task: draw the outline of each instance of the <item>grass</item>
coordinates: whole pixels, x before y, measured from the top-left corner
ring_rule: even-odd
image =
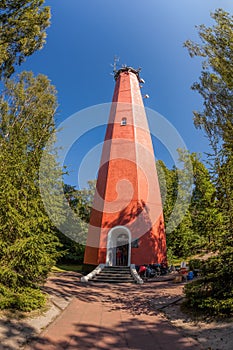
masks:
[[[184,261],[185,261],[188,266],[190,260],[197,259],[198,259],[202,260],[204,255],[204,258],[207,255],[212,256],[213,254],[214,253],[205,252],[207,251],[203,251],[198,254],[192,255],[188,257],[184,258],[177,258],[175,257],[169,260],[168,261],[168,265],[170,266],[171,264],[176,267],[180,267],[181,262]]]
[[[71,264],[58,264],[52,268],[52,272],[65,272],[69,271],[76,272],[82,272],[83,268],[83,265]]]
[[[15,309],[8,309],[0,310],[0,318],[4,317],[9,319],[22,320],[28,318],[28,317],[33,318],[35,318],[44,315],[51,307],[50,303],[48,298],[47,297],[46,304],[44,305],[40,308],[34,310],[28,311],[22,311]]]
[[[191,258],[186,259],[182,258],[174,258],[169,261],[168,262],[168,266],[172,265],[177,268],[179,268],[181,266],[181,262],[183,261],[187,262],[185,263],[188,264],[188,260]]]

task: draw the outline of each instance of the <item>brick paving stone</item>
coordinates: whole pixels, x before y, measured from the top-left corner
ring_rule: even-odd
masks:
[[[147,308],[140,307],[140,311],[137,315],[130,310],[130,304],[123,305],[127,296],[131,296],[131,299],[143,298],[147,295],[153,295],[155,287],[151,286],[145,286],[141,287],[136,285],[118,286],[105,285],[101,286],[83,285],[73,278],[68,284],[64,283],[58,278],[58,283],[50,284],[50,288],[61,296],[63,292],[66,299],[70,292],[73,298],[68,306],[53,323],[48,326],[25,350],[84,350],[88,349],[97,350],[112,350],[116,349],[129,350],[201,350],[202,348],[198,342],[192,338],[184,337],[181,331],[172,326],[164,317],[156,311],[148,312]]]

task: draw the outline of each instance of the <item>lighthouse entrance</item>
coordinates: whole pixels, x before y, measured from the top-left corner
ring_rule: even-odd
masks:
[[[129,229],[123,226],[116,226],[109,231],[107,241],[107,247],[106,264],[109,266],[130,266],[131,256],[131,233]]]

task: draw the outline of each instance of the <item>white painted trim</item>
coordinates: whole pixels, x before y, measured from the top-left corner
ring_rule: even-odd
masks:
[[[135,267],[135,264],[131,264],[130,267],[131,274],[138,284],[142,284],[144,283],[140,276],[138,274]]]
[[[100,273],[106,265],[104,264],[99,264],[96,268],[87,275],[82,277],[81,278],[81,282],[87,282],[91,279],[96,275]]]
[[[115,250],[117,246],[116,243],[116,238],[113,242],[113,232],[117,230],[121,231],[121,234],[123,230],[128,236],[128,247],[129,245],[128,252],[128,262],[127,266],[130,266],[131,258],[131,233],[129,229],[127,227],[119,225],[114,227],[108,232],[107,243],[106,263],[107,266],[111,266],[115,265],[116,262],[110,260],[110,257],[114,248]],[[117,239],[117,236],[116,237]]]

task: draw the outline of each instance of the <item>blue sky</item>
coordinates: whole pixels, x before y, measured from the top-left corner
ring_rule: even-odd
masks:
[[[202,24],[211,25],[210,12],[220,7],[231,13],[233,12],[233,5],[232,0],[121,0],[114,1],[110,0],[47,0],[46,4],[51,6],[52,16],[51,25],[47,32],[47,42],[43,49],[32,56],[22,65],[21,70],[32,70],[35,74],[40,73],[46,74],[57,88],[59,106],[58,110],[57,121],[61,122],[71,115],[85,108],[98,104],[111,102],[114,86],[114,80],[110,73],[114,55],[119,55],[121,63],[136,67],[142,67],[141,76],[147,81],[142,92],[150,94],[150,99],[145,100],[145,106],[157,111],[170,121],[182,137],[190,151],[203,153],[208,151],[208,143],[202,132],[194,128],[192,118],[192,110],[201,109],[202,101],[198,95],[189,88],[199,77],[201,68],[201,61],[197,59],[191,59],[183,45],[185,40],[190,39],[197,41],[198,37],[195,25]],[[82,138],[80,142],[75,144],[67,158],[67,164],[71,175],[64,180],[76,186],[78,169],[81,159],[88,150],[104,138],[104,128],[102,127]],[[163,147],[158,146],[155,150],[156,157],[165,161],[171,167],[171,162],[165,153]]]

